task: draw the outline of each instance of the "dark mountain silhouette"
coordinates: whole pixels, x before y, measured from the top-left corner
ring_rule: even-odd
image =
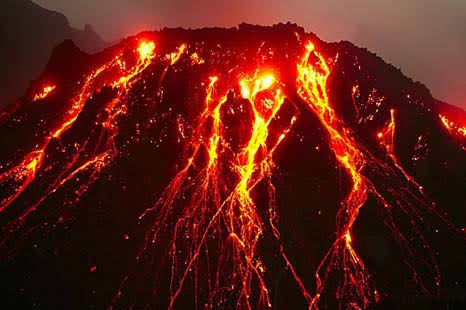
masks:
[[[464,235],[466,195],[466,120],[464,111],[435,100],[421,83],[415,83],[376,55],[349,42],[327,43],[296,25],[281,24],[270,27],[241,24],[239,28],[173,29],[142,33],[92,56],[83,52],[68,40],[56,47],[42,75],[32,83],[18,104],[3,112],[0,118],[0,243],[1,305],[5,308],[128,309],[231,309],[235,308],[322,309],[460,309],[465,303],[466,276]]]
[[[64,15],[43,8],[29,0],[1,0],[0,5],[0,35],[3,42],[0,47],[0,108],[12,103],[22,95],[31,81],[37,77],[44,68],[54,47],[66,39],[71,39],[82,49],[88,52],[94,52],[103,48],[106,44],[93,29],[91,25],[86,25],[84,30],[73,29]]]

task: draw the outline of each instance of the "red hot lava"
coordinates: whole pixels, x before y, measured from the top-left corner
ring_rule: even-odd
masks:
[[[381,159],[359,143],[351,129],[338,114],[331,100],[328,83],[338,57],[325,56],[311,40],[302,40],[297,36],[299,51],[296,58],[287,55],[295,77],[291,82],[280,67],[266,62],[255,67],[243,56],[244,64],[223,64],[232,68],[216,71],[210,55],[196,45],[183,42],[170,52],[160,53],[157,42],[142,39],[129,52],[120,52],[87,74],[68,103],[66,112],[57,126],[51,129],[24,158],[15,163],[9,163],[0,176],[1,187],[0,213],[16,207],[16,203],[38,179],[42,183],[40,196],[27,204],[7,226],[9,234],[1,238],[4,246],[16,231],[22,230],[32,212],[39,211],[45,202],[76,179],[86,180],[75,190],[75,204],[101,175],[103,170],[112,165],[121,156],[115,139],[120,135],[120,122],[128,112],[132,91],[144,83],[148,73],[158,72],[162,81],[171,70],[176,73],[178,62],[189,63],[190,68],[202,66],[211,72],[201,83],[203,102],[192,111],[199,111],[186,132],[182,122],[178,123],[182,144],[181,162],[154,204],[140,215],[139,220],[151,218],[152,222],[136,260],[137,267],[169,235],[169,239],[165,254],[169,256],[168,308],[172,309],[189,282],[194,282],[195,304],[215,308],[227,303],[240,308],[273,308],[272,287],[267,275],[267,264],[261,252],[261,244],[269,233],[278,245],[278,254],[284,262],[283,268],[289,272],[309,309],[317,309],[327,289],[329,275],[338,270],[339,278],[336,297],[342,307],[365,308],[381,299],[370,271],[355,248],[353,229],[362,209],[371,197],[377,201],[388,218],[387,224],[405,248],[414,281],[425,288],[412,263],[416,255],[410,248],[410,243],[400,231],[391,214],[393,209],[398,208],[410,219],[415,230],[419,228],[416,217],[424,210],[435,211],[419,184],[406,172],[396,155],[395,136],[397,111],[392,107],[385,127],[374,133],[386,156]],[[279,201],[275,180],[278,176],[276,158],[303,113],[310,113],[319,121],[331,151],[351,183],[350,188],[338,209],[334,241],[315,269],[305,273],[296,267],[284,244],[279,222]],[[46,181],[41,178],[52,166],[48,156],[53,141],[59,141],[77,122],[90,100],[105,87],[112,89],[115,94],[111,100],[106,101],[99,123],[102,129],[95,145],[89,150],[90,138],[76,146],[72,155]],[[131,277],[141,277],[134,267],[124,279],[113,301],[117,305]],[[45,100],[61,86],[49,85],[33,97],[34,101]],[[454,135],[464,134],[464,130],[441,115],[441,122]],[[393,183],[385,188],[378,187],[372,177],[378,174]],[[435,260],[428,256],[427,261],[438,283],[439,276]],[[241,115],[241,129],[236,128],[231,119],[236,113]],[[209,263],[207,275],[201,273],[205,260]],[[267,202],[267,217],[261,208],[264,198]],[[354,86],[352,92],[353,103],[360,86]],[[229,292],[230,298],[218,298],[225,291]],[[151,71],[154,66],[163,66],[163,71]],[[293,111],[286,118],[285,106]],[[222,254],[213,259],[208,252]],[[240,139],[232,139],[232,129]],[[404,184],[402,189],[395,189],[396,184]],[[202,301],[198,293],[203,285]],[[225,275],[222,269],[229,269],[229,274]],[[261,53],[261,46],[257,54],[266,59]],[[356,113],[361,113],[355,103]],[[167,234],[166,227],[173,227]],[[144,270],[152,268],[148,263]],[[90,272],[98,270],[94,265]]]

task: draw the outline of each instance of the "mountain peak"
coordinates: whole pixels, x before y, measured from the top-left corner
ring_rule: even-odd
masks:
[[[54,47],[66,39],[71,39],[81,48],[88,52],[94,52],[103,48],[106,44],[93,29],[90,25],[86,25],[84,31],[73,29],[63,14],[46,9],[29,0],[6,0],[0,2],[0,30],[4,40],[8,44],[4,44],[0,50],[0,92],[0,108],[13,103],[25,90],[30,81],[38,76],[45,66]],[[31,54],[31,47],[35,49]]]

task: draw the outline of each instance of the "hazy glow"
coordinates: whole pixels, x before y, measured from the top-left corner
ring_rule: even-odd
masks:
[[[184,0],[159,1],[153,0],[99,0],[33,0],[44,7],[62,12],[69,18],[72,25],[82,28],[84,24],[91,23],[95,28],[108,42],[149,29],[157,29],[165,26],[170,27],[235,26],[242,22],[265,24],[292,21],[319,35],[322,39],[331,41],[348,40],[365,47],[379,54],[387,61],[392,63],[410,77],[427,85],[435,97],[459,106],[466,107],[466,83],[464,77],[466,70],[466,41],[463,36],[466,25],[466,0],[412,0],[408,1],[396,0],[357,0],[344,2],[337,0],[318,1],[306,0],[258,0],[254,1],[238,0],[234,1]]]

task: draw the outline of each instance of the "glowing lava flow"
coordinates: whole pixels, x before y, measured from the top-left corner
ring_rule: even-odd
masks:
[[[13,179],[16,181],[21,182],[19,186],[15,189],[15,193],[8,197],[4,197],[0,202],[0,213],[11,204],[28,186],[34,179],[38,170],[42,165],[44,157],[44,149],[39,149],[41,150],[34,151],[27,155],[23,162],[6,172],[0,175],[0,182],[10,181],[8,179]]]
[[[417,187],[422,194],[423,187],[415,181],[413,177],[410,176],[400,164],[395,154],[394,144],[395,130],[395,110],[391,108],[390,113],[390,121],[386,128],[381,131],[377,133],[377,137],[382,145],[386,148],[386,154],[390,157],[393,162],[394,166],[401,172],[406,179],[408,181]]]
[[[385,129],[382,130],[377,133],[377,137],[384,146],[388,154],[393,154],[394,152],[394,146],[395,124],[395,110],[391,108],[390,113],[390,122]]]
[[[466,126],[454,122],[448,119],[445,115],[439,114],[439,117],[443,126],[446,128],[450,135],[456,138],[460,144],[463,150],[466,151]]]
[[[250,308],[249,299],[251,292],[252,275],[256,274],[260,287],[260,304],[264,303],[270,308],[269,293],[263,278],[264,267],[261,261],[257,256],[257,246],[262,234],[262,223],[256,209],[255,204],[251,196],[251,191],[257,183],[270,175],[273,166],[272,155],[266,144],[269,124],[280,109],[284,101],[284,96],[281,89],[277,87],[275,77],[269,73],[258,77],[241,79],[240,84],[242,98],[249,100],[253,113],[253,119],[251,136],[248,143],[237,156],[237,163],[235,167],[239,174],[240,179],[232,194],[226,199],[227,213],[230,219],[229,230],[230,236],[234,241],[236,255],[241,258],[238,263],[239,270],[237,271],[242,281],[241,293],[248,308]],[[262,99],[257,98],[258,94],[266,90],[271,94]],[[263,152],[262,157],[257,157],[259,150]]]
[[[422,188],[404,169],[395,154],[396,111],[392,109],[386,125],[369,140],[379,142],[372,148],[365,148],[332,107],[327,90],[327,84],[331,71],[324,56],[309,42],[297,63],[287,53],[285,63],[298,73],[289,86],[289,68],[275,62],[273,49],[260,56],[264,43],[259,47],[260,64],[245,62],[249,53],[240,54],[239,63],[228,60],[236,52],[208,55],[201,49],[187,53],[188,45],[184,43],[156,59],[156,45],[153,41],[137,40],[138,44],[110,58],[86,76],[68,103],[65,111],[32,150],[0,175],[0,214],[9,220],[0,239],[0,248],[8,247],[22,228],[33,222],[32,211],[41,210],[62,193],[65,200],[58,208],[70,202],[76,204],[111,164],[121,158],[130,163],[130,147],[139,147],[139,141],[123,118],[127,113],[138,118],[141,111],[143,125],[165,112],[161,127],[148,126],[141,140],[152,143],[155,135],[164,135],[177,130],[181,136],[166,142],[168,150],[181,148],[180,158],[161,153],[162,158],[173,157],[172,165],[161,173],[173,173],[167,183],[157,182],[157,196],[144,211],[136,210],[140,223],[147,221],[149,227],[131,270],[123,280],[113,302],[116,308],[125,288],[134,280],[139,283],[152,282],[154,287],[135,287],[142,297],[155,300],[162,294],[164,308],[174,309],[193,296],[196,307],[213,308],[261,309],[274,307],[269,277],[278,271],[272,269],[285,269],[300,290],[310,310],[317,309],[335,270],[341,271],[335,298],[347,308],[361,309],[380,298],[361,256],[356,251],[354,228],[361,209],[370,197],[377,201],[386,217],[382,220],[407,249],[407,258],[414,260],[416,255],[410,245],[426,248],[417,220],[426,208],[432,211],[422,194]],[[349,188],[338,207],[335,239],[313,269],[316,285],[309,287],[303,277],[310,275],[291,263],[300,253],[285,253],[286,241],[281,239],[278,205],[273,179],[276,166],[274,158],[277,149],[287,137],[298,118],[298,114],[311,113],[319,120],[337,164],[348,176]],[[192,96],[193,105],[180,101],[179,91],[192,90],[191,78],[203,73],[204,66],[210,69],[219,63],[225,66],[209,78],[203,75],[202,93]],[[396,225],[392,213],[395,207],[413,227],[415,234],[406,239]],[[352,100],[359,119],[367,112],[355,100],[361,98],[359,85],[352,88]],[[164,74],[179,61],[184,67],[167,75],[176,86],[173,94],[172,84],[165,85]],[[440,119],[449,132],[464,133],[440,114]],[[56,89],[51,86],[35,96],[35,100],[44,99]],[[268,270],[266,255],[271,251],[278,262]],[[166,105],[146,100],[146,90]],[[437,273],[436,266],[430,256],[422,259]],[[407,262],[415,280],[420,282],[413,263]],[[81,129],[86,136],[71,137],[75,129]],[[369,150],[383,148],[385,153],[373,155]],[[185,73],[186,81],[175,75],[179,72]],[[156,81],[153,86],[145,78]],[[14,218],[8,217],[11,208]],[[376,182],[383,178],[383,185]],[[119,169],[115,163],[111,169]],[[171,117],[176,114],[176,123]],[[157,274],[154,281],[152,271]]]
[[[47,136],[41,146],[27,155],[21,163],[0,175],[0,183],[7,182],[19,183],[11,195],[3,198],[0,202],[0,213],[15,201],[26,189],[36,177],[37,173],[42,167],[47,148],[53,139],[59,139],[75,123],[89,98],[102,87],[109,84],[117,90],[117,99],[110,101],[106,108],[107,118],[103,122],[104,128],[113,132],[103,143],[104,153],[90,155],[91,158],[76,166],[86,143],[73,155],[71,160],[50,184],[38,201],[27,208],[13,224],[22,224],[29,214],[35,210],[43,201],[76,175],[90,167],[94,168],[89,180],[82,188],[86,188],[98,175],[100,171],[109,161],[109,157],[116,155],[108,151],[112,145],[113,139],[117,133],[115,125],[116,116],[123,112],[123,108],[118,105],[124,92],[130,88],[133,79],[148,67],[154,57],[155,44],[151,42],[142,42],[138,48],[139,61],[129,72],[124,73],[114,81],[106,81],[100,86],[98,79],[105,71],[116,68],[123,71],[124,67],[123,61],[117,56],[97,69],[87,76],[81,88],[77,94],[71,101],[71,105],[60,125]]]
[[[45,86],[41,92],[36,94],[33,99],[33,101],[41,100],[44,99],[56,89],[56,86],[54,85],[47,85],[49,86]]]
[[[200,65],[205,63],[205,60],[200,57],[198,53],[194,52],[195,53],[192,53],[190,57],[191,61],[191,62],[193,65],[196,64]]]
[[[229,89],[225,95],[219,97],[214,95],[219,79],[215,76],[210,78],[203,110],[197,120],[197,124],[186,150],[186,164],[175,176],[155,205],[142,214],[141,219],[151,212],[157,213],[155,221],[137,258],[141,258],[153,243],[158,241],[159,235],[167,220],[175,210],[179,195],[189,197],[183,204],[181,214],[176,222],[170,248],[172,260],[169,309],[173,308],[187,278],[190,273],[194,274],[197,283],[197,272],[201,255],[209,253],[208,239],[212,236],[225,236],[213,251],[225,252],[229,248],[230,255],[223,254],[218,258],[216,270],[209,281],[210,294],[209,302],[212,307],[223,286],[237,292],[237,306],[251,309],[251,297],[256,288],[251,284],[256,281],[259,283],[258,299],[254,301],[260,307],[271,307],[269,292],[264,279],[264,266],[256,250],[263,233],[263,223],[257,212],[255,202],[250,193],[260,181],[270,179],[274,165],[272,157],[275,150],[290,130],[295,118],[272,145],[268,145],[269,126],[284,102],[285,97],[273,73],[256,74],[239,79],[240,95],[250,106],[252,113],[250,137],[239,152],[235,152],[227,142],[223,131],[222,108],[227,101],[228,93],[235,93],[235,89]],[[237,180],[233,186],[228,186],[228,180],[222,175],[228,167],[233,167],[231,173],[235,174]],[[226,278],[220,274],[223,265],[232,267],[232,275]],[[182,270],[178,270],[176,261],[186,261]],[[182,244],[184,249],[189,249],[187,255],[181,255],[182,251],[178,250]],[[199,166],[199,162],[204,162],[204,166]],[[189,241],[183,236],[190,236]]]
[[[239,74],[239,89],[229,86],[233,83],[227,78],[222,81],[216,76],[210,77],[203,106],[189,136],[181,135],[187,140],[182,157],[184,163],[165,188],[153,207],[146,209],[140,216],[141,220],[153,213],[154,219],[137,257],[137,262],[121,284],[113,302],[117,302],[133,275],[139,282],[138,269],[150,270],[157,259],[154,251],[161,252],[166,245],[170,259],[168,308],[173,309],[187,282],[193,283],[195,300],[201,282],[208,287],[207,306],[212,308],[226,301],[220,297],[226,290],[238,308],[272,307],[270,293],[265,276],[266,269],[258,249],[260,241],[264,239],[266,220],[260,215],[253,193],[259,183],[265,184],[268,192],[268,221],[287,268],[299,287],[310,309],[317,309],[331,271],[336,268],[343,271],[336,297],[343,304],[364,308],[380,298],[363,261],[354,248],[352,232],[360,210],[371,194],[380,202],[388,218],[386,224],[401,240],[401,244],[407,248],[407,257],[413,259],[416,254],[409,248],[410,244],[398,229],[390,213],[392,207],[381,193],[394,196],[400,209],[410,218],[415,230],[419,232],[415,217],[421,212],[410,204],[425,205],[418,193],[412,193],[410,185],[397,191],[389,185],[379,192],[362,171],[365,167],[398,182],[402,173],[407,183],[422,189],[402,168],[394,154],[395,111],[391,111],[390,123],[378,136],[392,162],[385,162],[372,155],[357,143],[330,105],[326,87],[330,70],[323,56],[309,43],[297,66],[297,91],[306,107],[318,117],[327,133],[330,147],[339,163],[346,171],[351,181],[351,187],[337,214],[336,239],[315,271],[316,285],[315,291],[312,295],[285,252],[276,220],[278,216],[274,185],[271,180],[275,165],[273,159],[274,152],[285,138],[297,119],[296,115],[292,117],[289,126],[280,132],[269,133],[270,125],[285,102],[285,96],[279,82],[274,74],[257,70],[253,75]],[[229,124],[225,124],[225,112],[231,101],[242,100],[246,102],[251,116],[244,121],[249,129],[247,140],[236,149],[227,136],[226,132]],[[185,50],[181,45],[176,51],[165,58],[171,63]],[[415,268],[407,262],[413,273],[413,278],[417,279]],[[222,271],[228,265],[229,275],[225,276]],[[209,257],[212,252],[218,254],[218,258]],[[222,96],[216,95],[217,90],[222,88]],[[203,267],[201,262],[207,262],[208,270]],[[426,241],[419,236],[421,245]],[[164,241],[169,233],[167,245]],[[203,278],[197,275],[203,271]],[[436,264],[432,263],[435,273]]]
[[[445,116],[440,114],[439,117],[441,119],[442,123],[444,126],[450,133],[460,135],[464,137],[466,137],[466,126],[462,126],[457,124],[452,121],[451,121],[446,117]]]
[[[422,234],[419,222],[422,218],[421,214],[427,210],[440,217],[448,224],[453,227],[428,201],[423,195],[421,186],[403,169],[394,153],[395,119],[395,110],[391,110],[390,122],[385,129],[377,133],[377,137],[384,146],[387,154],[392,162],[393,166],[378,159],[361,146],[350,136],[350,132],[336,115],[330,104],[327,92],[327,81],[330,74],[330,70],[325,59],[316,49],[310,41],[306,46],[306,52],[299,62],[297,68],[297,91],[312,112],[317,115],[322,125],[328,133],[329,145],[339,163],[346,171],[352,182],[351,190],[344,200],[337,214],[337,223],[336,240],[319,265],[315,273],[316,281],[316,292],[312,299],[303,287],[303,295],[309,303],[309,309],[317,308],[320,297],[324,289],[330,272],[335,268],[341,269],[343,274],[337,293],[337,299],[343,304],[366,308],[370,302],[379,300],[379,294],[373,286],[370,276],[362,260],[353,247],[352,229],[362,207],[366,202],[370,193],[383,205],[384,213],[388,219],[385,223],[398,239],[401,247],[411,262],[406,261],[407,266],[411,269],[414,278],[424,292],[428,291],[419,277],[414,264],[416,255],[412,249],[414,243],[420,243],[426,251],[425,267],[435,276],[435,285],[439,287],[439,271],[431,250]],[[412,228],[417,233],[417,240],[408,240],[404,236],[393,219],[392,210],[394,206],[398,207],[409,220]],[[393,181],[386,182],[385,188],[376,188],[370,179],[362,173],[364,167]],[[400,182],[397,171],[402,173],[409,186],[394,187],[390,184]],[[391,196],[396,203],[392,206],[387,200],[385,195]],[[410,186],[414,186],[418,192],[410,190]],[[301,283],[299,278],[295,275],[296,280]]]
[[[187,45],[185,44],[183,44],[179,46],[176,52],[173,52],[167,55],[166,56],[167,60],[169,60],[172,66],[173,65],[180,59],[187,47]]]
[[[351,234],[353,226],[358,216],[360,208],[364,205],[368,197],[369,186],[365,178],[360,172],[364,164],[364,157],[353,139],[348,135],[348,131],[336,116],[334,111],[330,105],[327,93],[327,80],[330,74],[330,70],[324,58],[316,49],[310,41],[306,46],[306,52],[298,64],[298,74],[297,81],[298,93],[304,101],[308,103],[309,107],[319,118],[329,136],[329,143],[339,163],[344,167],[351,179],[352,183],[351,191],[342,203],[342,207],[338,213],[338,223],[336,240],[332,247],[320,264],[315,274],[317,283],[316,293],[309,304],[310,308],[316,308],[328,275],[335,263],[339,262],[344,273],[343,281],[338,293],[339,297],[352,299],[357,298],[363,308],[367,306],[373,293],[369,280],[369,275],[363,262],[353,248]],[[321,272],[325,267],[324,280],[321,279]],[[316,59],[315,65],[312,61],[311,56]]]
[[[211,224],[206,223],[205,215],[209,214],[210,202],[214,201],[217,208],[220,202],[218,153],[218,148],[221,143],[222,127],[220,116],[220,110],[226,99],[226,95],[219,99],[213,99],[214,89],[219,77],[213,76],[210,80],[204,105],[204,109],[197,121],[191,142],[186,149],[187,157],[185,166],[177,173],[153,207],[146,210],[139,218],[143,219],[149,212],[157,212],[157,217],[150,231],[146,236],[145,243],[137,257],[137,261],[148,251],[150,246],[158,240],[159,235],[171,213],[178,194],[189,190],[188,179],[189,173],[196,168],[195,163],[203,149],[208,151],[208,163],[193,179],[197,181],[193,187],[193,191],[176,225],[171,246],[172,261],[175,262],[177,253],[177,243],[181,242],[184,238],[179,239],[182,230],[189,227],[192,231],[187,232],[194,239],[186,247],[189,251],[189,255],[186,259],[188,263],[179,280],[175,280],[176,267],[174,262],[171,270],[170,293],[170,306],[171,308],[180,292],[188,274],[200,253]],[[207,136],[203,136],[208,122],[212,118],[213,123]],[[119,298],[121,290],[115,298]],[[128,278],[126,277],[122,284],[123,285]],[[167,57],[168,61],[173,59]]]

